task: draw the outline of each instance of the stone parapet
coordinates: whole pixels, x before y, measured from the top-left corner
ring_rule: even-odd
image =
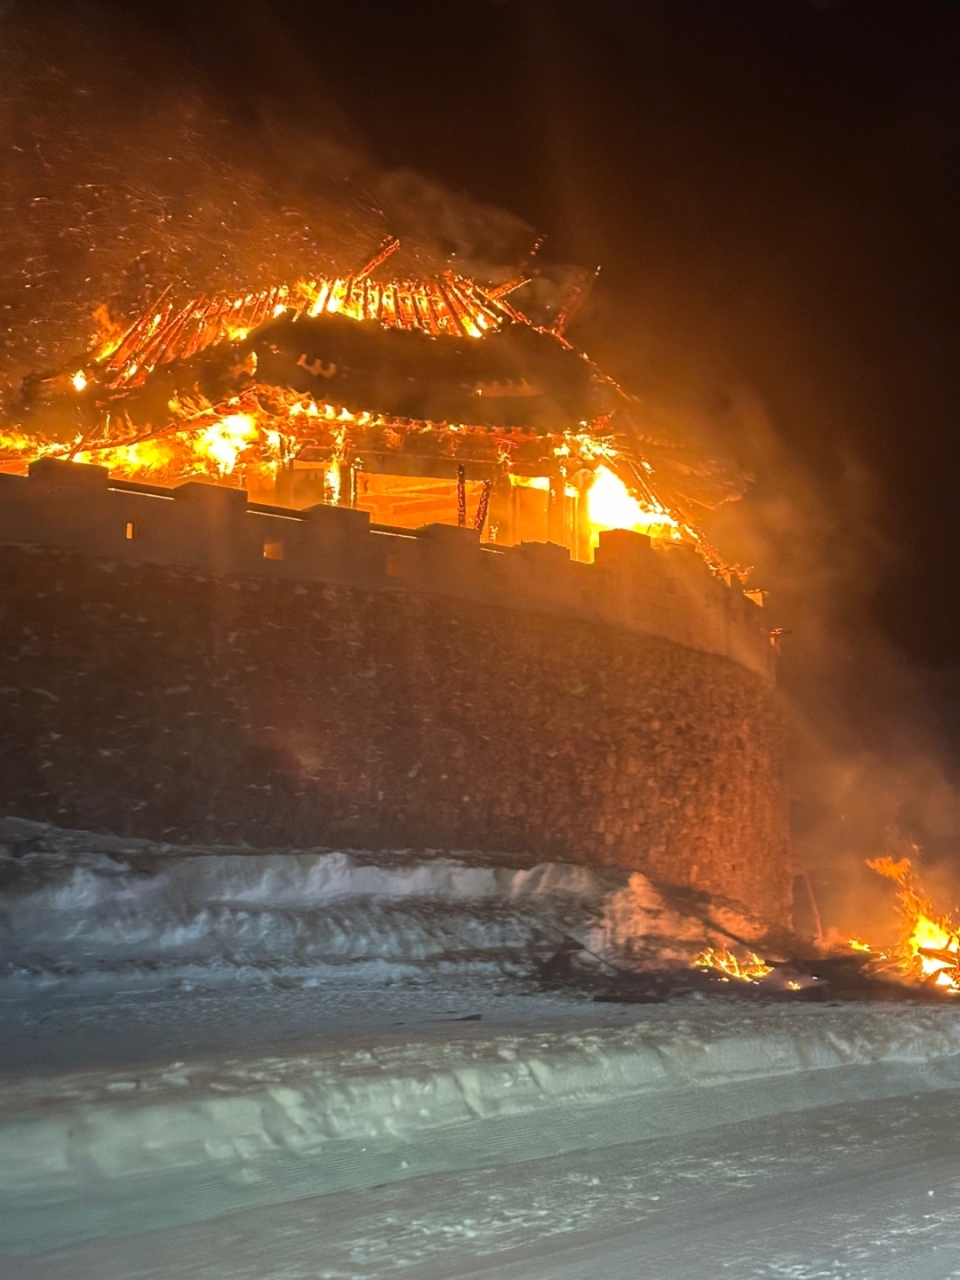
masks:
[[[243,491],[194,481],[169,489],[114,480],[104,468],[43,458],[31,465],[28,477],[0,475],[0,544],[54,548],[127,564],[178,566],[221,577],[337,584],[377,592],[413,592],[599,624],[661,638],[706,653],[721,655],[772,683],[775,663],[761,611],[739,588],[719,581],[689,547],[656,545],[643,535],[617,530],[602,534],[593,566],[572,561],[564,547],[529,542],[509,549],[482,545],[475,530],[432,524],[415,531],[371,526],[367,513],[328,505],[295,510],[250,503]]]

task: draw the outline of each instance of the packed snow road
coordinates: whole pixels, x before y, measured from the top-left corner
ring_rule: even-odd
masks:
[[[689,1134],[442,1176],[433,1175],[363,1190],[302,1199],[120,1239],[103,1238],[39,1258],[8,1258],[0,1267],[5,1280],[352,1280],[407,1276],[423,1280],[639,1280],[762,1280],[947,1280],[960,1274],[960,1094],[952,1091],[844,1105],[729,1125]]]

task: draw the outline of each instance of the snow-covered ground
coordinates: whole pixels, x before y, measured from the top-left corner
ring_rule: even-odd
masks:
[[[9,821],[0,823],[0,1015],[0,1277],[202,1280],[485,1275],[511,1277],[795,1277],[960,1277],[960,1130],[960,1013],[950,1005],[841,1006],[705,997],[699,992],[658,1005],[594,1004],[591,994],[607,965],[685,965],[704,945],[757,936],[759,926],[729,904],[664,896],[641,877],[558,865],[510,865],[490,857],[172,848]],[[566,937],[588,948],[574,957],[588,981],[544,987],[540,967]]]
[[[960,1275],[960,1170],[956,1150],[960,1118],[960,1094],[953,1092],[843,1105],[772,1117],[605,1149],[389,1183],[368,1191],[312,1196],[119,1239],[101,1238],[41,1257],[8,1259],[0,1264],[4,1280],[401,1280],[715,1280],[953,1280]]]
[[[669,902],[643,877],[616,870],[518,862],[468,852],[443,856],[327,850],[269,851],[168,846],[0,819],[0,997],[10,1033],[0,1041],[0,1069],[115,1064],[129,1059],[162,1062],[191,1053],[267,1050],[313,1042],[320,1023],[329,1034],[384,1033],[404,1025],[443,1037],[452,1018],[478,1016],[504,1024],[589,1015],[602,1023],[617,1013],[592,1004],[592,991],[564,982],[545,994],[540,967],[571,939],[587,948],[571,957],[575,969],[595,984],[615,966],[686,966],[703,947],[758,935],[759,926],[734,906],[693,897]]]
[[[0,938],[0,978],[10,987],[19,977],[29,988],[69,986],[102,978],[127,987],[141,978],[215,981],[267,974],[321,984],[331,981],[422,979],[426,984],[449,974],[516,978],[529,973],[571,934],[608,959],[685,963],[709,942],[723,942],[722,929],[756,937],[758,925],[728,905],[698,901],[693,895],[683,906],[669,905],[642,875],[561,864],[509,865],[477,852],[438,856],[322,850],[264,852],[204,847],[174,847],[50,828],[9,818],[0,822],[0,887],[7,908]]]

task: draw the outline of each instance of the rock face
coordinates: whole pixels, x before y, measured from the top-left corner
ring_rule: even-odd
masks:
[[[498,604],[395,581],[378,590],[341,581],[298,580],[281,561],[284,575],[221,573],[40,544],[35,526],[26,546],[0,528],[0,673],[5,710],[0,737],[0,808],[8,814],[158,839],[301,846],[477,848],[640,870],[657,879],[738,898],[771,920],[786,920],[790,887],[781,712],[768,676],[723,654],[591,617],[587,610],[524,609],[515,592]],[[568,566],[579,573],[601,573],[600,567]]]

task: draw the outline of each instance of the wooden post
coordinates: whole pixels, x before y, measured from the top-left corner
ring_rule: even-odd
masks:
[[[588,515],[588,492],[593,480],[593,472],[584,467],[572,478],[577,491],[575,514],[575,527],[573,533],[573,555],[575,559],[585,562],[592,562],[592,550],[590,544],[590,529]]]
[[[549,478],[548,510],[547,515],[547,541],[560,545],[565,545],[564,530],[564,497],[565,483],[564,478],[557,469]]]

